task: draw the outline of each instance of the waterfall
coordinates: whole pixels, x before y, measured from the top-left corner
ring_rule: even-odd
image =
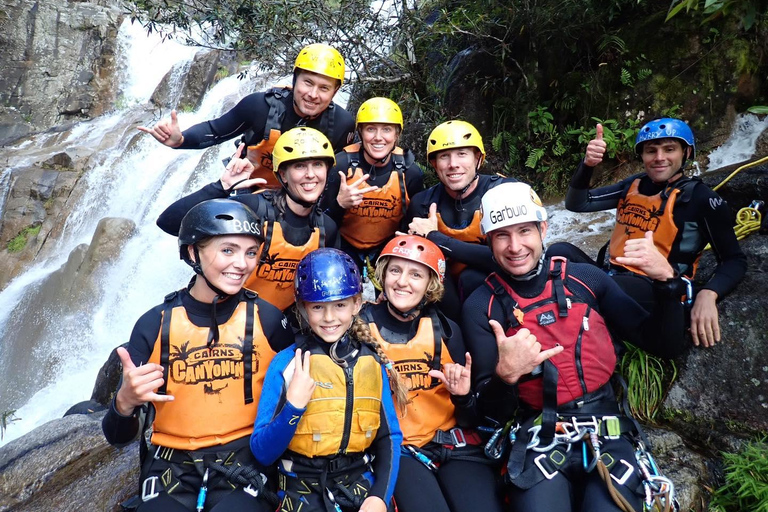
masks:
[[[746,161],[752,158],[755,153],[757,140],[762,133],[768,128],[768,116],[764,116],[762,120],[757,116],[753,114],[745,113],[737,116],[732,132],[727,141],[721,146],[710,153],[708,171],[719,169],[726,166]]]
[[[192,270],[179,260],[176,239],[162,232],[154,223],[159,214],[176,199],[218,178],[222,172],[221,159],[232,154],[233,144],[223,144],[205,151],[178,151],[165,147],[146,134],[138,135],[137,124],[151,125],[167,111],[154,118],[147,101],[161,79],[171,68],[185,70],[198,50],[146,35],[141,27],[126,21],[120,29],[119,49],[123,70],[120,87],[122,100],[117,110],[59,133],[38,134],[9,150],[40,147],[47,152],[99,147],[108,142],[108,147],[87,170],[77,187],[84,192],[74,205],[53,253],[13,280],[0,294],[0,412],[14,409],[17,420],[9,423],[3,444],[48,421],[61,416],[72,404],[89,399],[98,370],[114,347],[128,340],[135,321],[147,310],[162,302],[164,295],[187,284]],[[107,217],[130,218],[136,225],[136,232],[125,244],[118,258],[98,276],[100,293],[78,303],[58,295],[52,276],[68,259],[72,251],[89,242],[100,219]],[[197,112],[178,114],[182,128],[221,115],[247,94],[276,82],[273,77],[251,77],[242,81],[233,76],[221,80],[208,92]],[[17,168],[37,162],[41,153],[27,152],[12,162]],[[0,174],[0,204],[4,201],[9,187],[7,178],[12,168]]]

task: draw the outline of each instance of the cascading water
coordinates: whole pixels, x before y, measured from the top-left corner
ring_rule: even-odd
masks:
[[[73,404],[89,398],[98,369],[115,346],[128,340],[134,323],[142,313],[162,301],[164,295],[185,285],[191,276],[189,268],[179,261],[176,240],[155,227],[155,218],[170,204],[182,195],[218,178],[222,170],[221,159],[232,154],[232,144],[224,144],[206,151],[175,151],[158,143],[148,135],[140,135],[135,126],[156,122],[146,103],[160,79],[173,66],[187,67],[197,50],[145,36],[142,29],[127,22],[121,28],[122,50],[126,68],[143,74],[126,74],[121,88],[124,108],[96,119],[76,125],[70,131],[56,134],[41,134],[23,143],[24,147],[40,147],[52,152],[109,145],[77,186],[85,190],[75,206],[51,255],[15,279],[0,294],[0,369],[0,412],[14,409],[17,420],[9,423],[3,444],[60,415]],[[71,251],[80,244],[89,243],[100,218],[123,217],[136,223],[136,233],[126,242],[117,260],[98,275],[100,293],[76,303],[58,293],[51,275],[66,263]],[[232,77],[220,81],[206,96],[198,112],[178,114],[183,127],[221,115],[246,94],[263,88],[266,83]],[[39,161],[37,153],[13,161],[18,167]],[[1,175],[2,197],[6,196],[8,169]]]
[[[708,171],[713,171],[732,164],[743,162],[750,159],[755,154],[757,141],[762,132],[768,129],[768,116],[764,116],[761,120],[757,115],[747,113],[737,116],[732,132],[728,140],[721,146],[710,153]]]

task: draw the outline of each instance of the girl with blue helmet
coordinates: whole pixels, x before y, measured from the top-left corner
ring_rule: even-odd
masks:
[[[295,345],[278,354],[268,370],[251,441],[251,450],[258,461],[266,465],[277,463],[279,473],[279,495],[282,501],[281,509],[332,512],[386,512],[391,501],[398,472],[402,435],[398,424],[393,395],[399,408],[405,407],[406,390],[397,373],[363,321],[357,316],[362,304],[360,272],[350,256],[336,249],[322,248],[308,254],[299,263],[295,279],[296,304],[303,330]]]

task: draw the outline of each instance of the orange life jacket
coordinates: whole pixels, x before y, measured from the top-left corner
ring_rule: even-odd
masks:
[[[433,369],[441,369],[441,364],[454,363],[442,338],[442,329],[434,324],[440,322],[436,315],[421,316],[415,337],[404,344],[388,343],[381,335],[375,323],[369,322],[371,333],[379,342],[387,356],[407,383],[409,391],[408,396],[409,400],[404,417],[398,412],[398,417],[403,436],[403,444],[422,447],[432,440],[437,430],[448,431],[456,426],[455,407],[451,401],[449,391],[440,381],[429,376],[428,372]]]
[[[670,184],[657,194],[650,196],[643,195],[638,191],[640,177],[632,182],[624,197],[620,199],[617,206],[616,221],[610,242],[609,251],[611,263],[625,268],[637,274],[645,275],[640,269],[627,265],[620,265],[615,258],[624,256],[624,245],[627,240],[643,238],[648,230],[653,232],[655,247],[664,257],[668,258],[678,234],[678,229],[674,221],[673,213],[675,202],[682,192],[682,187],[688,184],[690,180],[682,178]],[[692,266],[691,278],[695,273],[698,263],[698,257]]]
[[[346,210],[340,228],[340,232],[344,239],[357,249],[369,249],[380,245],[389,240],[401,226],[407,210],[409,199],[405,185],[404,175],[406,167],[402,148],[395,147],[391,155],[393,167],[388,182],[378,190],[366,193],[363,197],[361,204]],[[357,143],[343,148],[349,155],[350,167],[347,174],[347,180],[352,181],[359,179],[364,173],[359,167],[361,156],[361,144]],[[368,185],[363,183],[357,188],[363,188]]]
[[[156,410],[152,431],[151,444],[177,449],[193,450],[225,444],[251,434],[266,370],[275,354],[263,333],[253,293],[245,292],[246,299],[240,302],[227,322],[219,325],[220,341],[209,350],[207,346],[209,327],[197,327],[189,319],[178,293],[171,294],[166,299],[160,332],[148,362],[159,364],[164,368],[164,384],[159,388],[158,393],[173,395],[174,401],[153,403]]]

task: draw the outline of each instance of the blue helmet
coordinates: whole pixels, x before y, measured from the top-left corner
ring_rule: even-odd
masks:
[[[360,272],[357,266],[349,255],[339,250],[331,248],[319,248],[306,255],[299,263],[295,277],[295,296],[297,301],[318,302],[329,302],[346,299],[362,293],[362,286]]]
[[[659,118],[651,121],[645,124],[640,130],[636,138],[635,147],[636,153],[640,154],[641,148],[641,144],[647,141],[669,138],[677,139],[686,144],[692,148],[692,159],[695,155],[695,145],[694,134],[688,125],[682,120],[671,118]]]

